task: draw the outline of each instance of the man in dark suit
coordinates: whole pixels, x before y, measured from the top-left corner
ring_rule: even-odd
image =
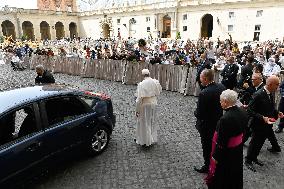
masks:
[[[233,56],[231,56],[227,61],[227,63],[224,68],[222,72],[221,73],[222,78],[223,76],[222,83],[227,89],[229,89],[233,90],[237,85],[237,76],[239,68],[237,64],[235,64],[235,60]]]
[[[220,104],[220,96],[222,92],[226,89],[222,84],[218,84],[214,82],[214,71],[210,69],[205,69],[200,73],[200,78],[201,84],[205,87],[199,95],[197,104],[197,108],[194,113],[196,118],[197,118],[196,127],[199,132],[201,138],[201,142],[203,151],[204,165],[200,168],[195,167],[194,169],[198,172],[203,173],[207,173],[208,171],[210,160],[210,155],[212,147],[212,144],[211,144],[214,132],[215,132],[217,122],[222,115],[223,111]]]
[[[242,101],[241,101],[245,106],[246,107],[247,105],[252,99],[253,94],[259,90],[263,88],[264,84],[263,83],[262,75],[259,73],[254,73],[251,80],[252,82],[252,86],[249,86],[248,83],[245,83],[243,87],[245,88],[245,92],[243,92],[247,94],[247,96],[246,100]],[[252,119],[251,117],[249,123],[245,129],[243,141],[244,144],[252,134],[251,127]]]
[[[281,96],[278,108],[279,111],[284,112],[284,82],[283,80],[280,86],[280,94]],[[281,118],[276,130],[275,129],[275,133],[279,133],[283,132],[284,124],[284,118]]]
[[[196,83],[197,81],[201,90],[204,89],[204,86],[201,84],[200,77],[201,72],[205,69],[211,69],[212,65],[211,62],[210,62],[206,59],[206,55],[204,54],[203,53],[200,57],[200,61],[198,65],[197,64],[197,68]]]
[[[35,84],[44,84],[55,83],[55,80],[53,76],[49,71],[45,70],[43,66],[42,65],[38,65],[37,67],[36,65],[36,69],[37,77],[35,79]]]
[[[246,157],[245,164],[249,169],[255,172],[256,171],[252,163],[253,162],[258,165],[263,166],[263,163],[258,160],[257,157],[267,137],[269,139],[271,144],[272,144],[272,148],[267,148],[271,152],[280,152],[281,150],[274,133],[272,128],[273,124],[270,118],[275,118],[275,119],[284,117],[282,112],[278,112],[275,108],[275,102],[274,104],[273,94],[277,89],[279,85],[279,77],[272,75],[267,79],[266,84],[263,88],[255,93],[252,100],[248,106],[248,110],[249,116],[253,118],[252,125],[252,138],[249,144]]]
[[[241,76],[239,82],[239,86],[243,86],[243,84],[247,82],[249,84],[251,84],[250,81],[251,78],[253,73],[253,65],[252,65],[254,58],[252,57],[248,57],[246,64],[246,65],[241,68]]]
[[[252,96],[253,94],[264,86],[263,79],[262,75],[259,73],[255,73],[250,77],[252,77],[247,83],[247,81],[243,83],[243,87],[242,85],[243,90],[241,90],[239,96],[240,96],[240,100],[244,105],[248,105],[251,100],[252,100]],[[250,82],[251,84],[251,85],[249,84]]]

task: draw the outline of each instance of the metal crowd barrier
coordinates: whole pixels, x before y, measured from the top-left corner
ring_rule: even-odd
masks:
[[[154,64],[154,65],[143,62],[131,62],[124,60],[112,60],[108,59],[104,60],[96,60],[84,59],[77,57],[67,57],[55,56],[51,57],[39,55],[36,55],[25,59],[28,63],[30,69],[34,69],[37,65],[41,64],[48,70],[54,73],[61,73],[85,77],[89,77],[104,80],[108,80],[118,82],[129,85],[134,85],[143,80],[141,70],[145,68],[149,69],[152,78],[159,80],[162,87],[165,90],[176,92],[186,95],[198,96],[200,90],[198,85],[196,82],[196,75],[197,71],[196,68],[185,65],[172,65]],[[221,79],[220,72],[216,71],[215,74],[215,81],[220,83]],[[276,94],[276,101],[278,105],[280,99],[279,90]],[[280,81],[284,81],[284,75],[281,73]]]
[[[124,60],[112,60],[108,59],[104,60],[96,60],[84,59],[76,57],[65,57],[57,56],[49,57],[40,55],[36,55],[31,57],[29,61],[30,65],[30,69],[34,69],[37,65],[42,64],[46,69],[55,73],[62,73],[71,75],[75,75],[83,77],[90,77],[98,79],[114,81],[129,85],[134,85],[142,81],[142,77],[141,70],[145,68],[149,69],[152,78],[159,80],[162,87],[165,90],[176,92],[186,95],[191,95],[198,96],[199,91],[199,87],[196,83],[196,68],[192,68],[185,65],[170,65],[156,64],[154,65],[143,62],[131,62]],[[220,78],[219,73],[220,72],[216,72],[216,82]]]

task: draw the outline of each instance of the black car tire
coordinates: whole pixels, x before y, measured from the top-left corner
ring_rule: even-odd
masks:
[[[91,136],[90,137],[87,146],[88,144],[88,151],[91,156],[97,155],[102,153],[107,147],[110,139],[110,133],[107,127],[103,125],[99,125],[94,128],[94,129]]]

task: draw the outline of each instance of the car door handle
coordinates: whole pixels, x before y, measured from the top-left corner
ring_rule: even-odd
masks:
[[[27,151],[31,152],[35,151],[41,146],[41,142],[36,142],[38,143],[34,143],[27,147]]]

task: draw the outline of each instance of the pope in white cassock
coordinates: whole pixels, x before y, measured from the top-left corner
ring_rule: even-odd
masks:
[[[143,77],[144,75],[144,80],[138,84],[137,90],[136,109],[137,122],[136,135],[136,143],[140,145],[144,145],[149,146],[152,144],[157,142],[157,125],[155,124],[156,112],[157,100],[157,96],[161,94],[162,88],[158,80],[150,78],[150,73],[148,69],[143,69],[142,72]]]

